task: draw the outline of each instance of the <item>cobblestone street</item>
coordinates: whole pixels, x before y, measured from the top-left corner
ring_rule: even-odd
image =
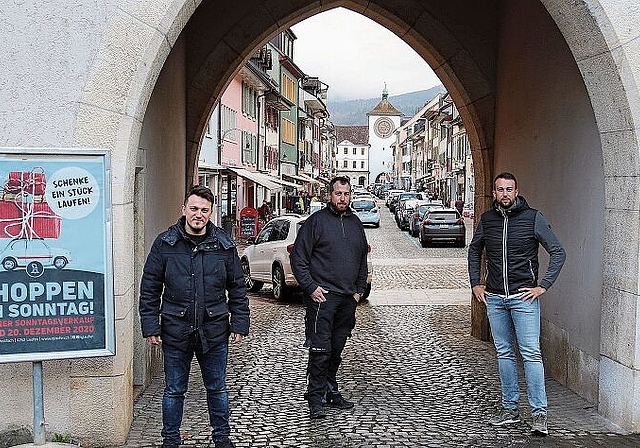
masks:
[[[488,417],[498,409],[500,400],[496,358],[493,345],[470,337],[470,296],[466,267],[466,249],[442,247],[424,249],[406,233],[398,230],[385,206],[380,229],[367,229],[374,265],[373,286],[370,301],[358,307],[356,328],[346,347],[339,378],[344,395],[357,404],[353,410],[341,411],[329,409],[327,419],[309,420],[307,403],[303,400],[307,352],[302,348],[304,309],[299,301],[277,303],[267,288],[251,297],[252,324],[250,336],[241,344],[231,347],[228,369],[232,438],[238,447],[327,448],[456,447],[640,447],[640,436],[627,434],[598,415],[594,407],[552,379],[547,379],[550,436],[544,438],[531,436],[529,432],[529,408],[523,395],[520,409],[525,421],[507,428],[487,427]],[[135,403],[134,419],[126,447],[155,447],[160,445],[162,378],[157,378]],[[211,447],[205,395],[197,369],[195,365],[186,402],[183,432],[185,446]]]

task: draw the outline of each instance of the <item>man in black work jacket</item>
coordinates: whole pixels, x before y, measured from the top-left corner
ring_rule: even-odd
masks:
[[[229,337],[238,344],[249,331],[249,309],[243,274],[235,245],[229,235],[209,221],[212,212],[213,194],[207,187],[195,186],[188,191],[182,209],[183,215],[178,222],[156,238],[148,256],[141,281],[139,305],[142,333],[150,344],[163,347],[165,389],[162,403],[163,435],[163,448],[177,448],[181,442],[180,429],[183,412],[184,396],[187,390],[190,368],[194,353],[198,361],[207,393],[207,401],[213,440],[216,448],[230,448],[234,446],[230,439],[228,394],[225,383]]]
[[[486,305],[494,343],[497,351],[499,371],[502,389],[502,410],[489,420],[489,425],[500,426],[520,422],[518,409],[519,391],[516,364],[516,340],[524,363],[527,390],[532,417],[531,432],[547,436],[547,398],[545,389],[543,360],[540,349],[540,296],[550,288],[557,278],[565,260],[566,255],[562,245],[541,213],[529,207],[525,199],[518,194],[516,177],[510,173],[500,173],[494,180],[494,201],[492,209],[482,214],[469,247],[468,267],[474,298]],[[538,248],[540,243],[550,255],[549,265],[544,276],[539,278]],[[486,284],[481,284],[480,267],[482,250],[486,250],[487,273]]]
[[[306,335],[310,342],[307,372],[308,382],[306,395],[309,405],[311,418],[322,418],[326,416],[323,405],[340,409],[351,409],[355,404],[344,399],[339,391],[336,376],[341,360],[341,354],[355,324],[355,308],[366,289],[368,246],[362,222],[350,211],[351,186],[348,177],[336,177],[329,182],[330,201],[327,207],[310,215],[299,230],[291,257],[292,270],[305,295],[306,317]]]

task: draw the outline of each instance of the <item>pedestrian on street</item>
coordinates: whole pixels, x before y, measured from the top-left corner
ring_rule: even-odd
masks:
[[[355,324],[356,305],[365,292],[367,273],[367,242],[362,222],[350,210],[351,185],[348,177],[336,177],[329,182],[330,201],[328,206],[310,215],[299,230],[291,257],[292,270],[304,293],[304,301],[306,309],[305,334],[308,338],[309,352],[307,371],[307,391],[305,395],[309,405],[311,419],[326,417],[323,406],[341,409],[351,409],[355,403],[345,400],[339,390],[336,375],[342,359],[341,354]]]
[[[266,223],[270,218],[271,220],[271,209],[267,200],[264,200],[262,205],[258,208],[258,216],[262,221]]]
[[[212,212],[213,194],[209,188],[194,185],[187,193],[182,209],[183,216],[172,226],[155,239],[145,264],[141,282],[139,307],[142,333],[151,345],[162,347],[164,362],[165,386],[162,403],[163,448],[175,448],[181,443],[180,430],[183,412],[184,397],[187,390],[191,363],[194,353],[198,361],[207,394],[207,402],[213,441],[216,448],[234,448],[230,439],[228,394],[225,383],[229,338],[235,343],[240,343],[249,330],[249,309],[244,280],[236,247],[229,235],[209,221]]]
[[[302,198],[303,199],[304,211],[307,212],[309,211],[310,201],[311,203],[311,198],[306,190],[305,192],[304,190]]]
[[[462,215],[463,214],[464,202],[461,197],[457,197],[459,198],[456,200],[454,205],[456,210]]]
[[[547,398],[545,389],[543,361],[540,348],[540,296],[550,288],[557,278],[566,258],[564,249],[545,218],[539,211],[529,207],[524,197],[518,195],[517,180],[513,174],[504,172],[495,177],[493,193],[494,199],[492,209],[482,214],[469,247],[468,267],[473,296],[487,307],[487,312],[497,354],[502,393],[502,410],[489,420],[489,425],[500,426],[520,422],[518,407],[519,392],[516,364],[516,341],[524,363],[527,391],[532,417],[531,431],[535,434],[547,436]],[[538,250],[540,243],[549,254],[549,265],[543,277],[538,276]],[[485,284],[481,283],[480,267],[482,251],[486,251],[487,275]]]

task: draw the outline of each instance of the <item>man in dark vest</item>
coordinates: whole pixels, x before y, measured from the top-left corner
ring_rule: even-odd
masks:
[[[484,213],[481,217],[469,247],[468,268],[474,297],[486,306],[493,338],[497,353],[502,392],[502,409],[488,423],[495,426],[517,423],[521,420],[517,408],[520,394],[516,366],[516,341],[523,359],[529,403],[532,409],[532,419],[531,430],[533,434],[547,435],[547,399],[544,380],[544,369],[540,346],[540,296],[550,288],[557,278],[565,260],[566,255],[562,245],[541,213],[529,207],[524,197],[518,195],[517,180],[512,173],[500,173],[494,180],[494,201],[492,209]],[[538,276],[538,251],[540,243],[550,255],[549,265],[543,277]],[[486,250],[487,275],[485,284],[481,283],[480,267],[482,251]]]
[[[229,340],[238,343],[248,334],[250,315],[243,274],[235,244],[227,233],[210,222],[214,197],[210,189],[202,186],[194,186],[187,192],[182,209],[183,216],[172,226],[155,239],[146,261],[141,281],[139,309],[142,333],[151,345],[161,347],[163,351],[165,386],[162,403],[163,435],[163,448],[177,448],[181,443],[180,429],[191,364],[194,354],[198,361],[207,393],[207,404],[214,448],[231,448],[235,446],[230,439],[228,391],[225,383]]]

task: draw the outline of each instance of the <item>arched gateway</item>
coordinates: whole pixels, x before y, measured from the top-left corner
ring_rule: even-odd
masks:
[[[198,148],[210,111],[228,81],[255,49],[279,31],[314,14],[340,5],[361,13],[396,33],[428,61],[453,97],[468,130],[476,172],[476,215],[489,204],[492,175],[502,169],[514,170],[530,203],[544,210],[568,249],[568,260],[560,280],[544,299],[544,348],[552,375],[598,406],[601,413],[629,429],[640,432],[639,256],[640,203],[639,162],[640,112],[640,12],[634,0],[565,2],[551,0],[430,2],[415,0],[245,1],[199,0],[107,0],[48,3],[38,8],[15,2],[3,9],[0,32],[5,48],[0,77],[1,145],[10,147],[86,147],[110,149],[112,156],[112,182],[117,356],[110,358],[45,362],[45,396],[47,421],[51,431],[72,433],[93,446],[123,443],[130,426],[134,384],[145,384],[152,364],[137,332],[137,288],[141,264],[152,237],[175,219],[185,186],[194,176]],[[3,388],[0,401],[2,431],[14,425],[31,426],[32,410],[25,394],[31,387],[29,363],[0,365]],[[475,310],[474,325],[483,316]]]

